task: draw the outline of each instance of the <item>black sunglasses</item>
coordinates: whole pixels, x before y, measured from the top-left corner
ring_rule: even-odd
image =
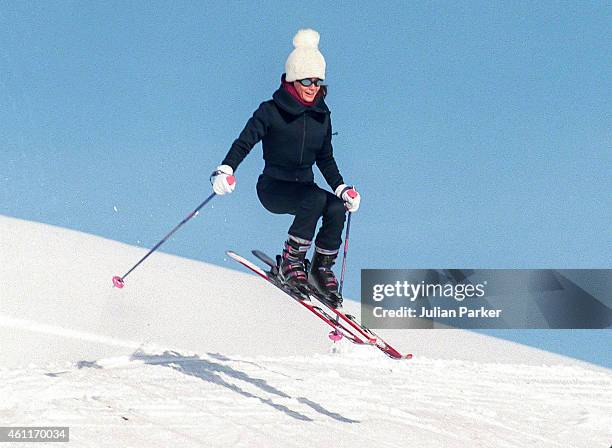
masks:
[[[314,80],[306,78],[306,79],[297,80],[300,84],[306,87],[310,86],[313,84],[318,87],[324,85],[324,80],[316,78]]]

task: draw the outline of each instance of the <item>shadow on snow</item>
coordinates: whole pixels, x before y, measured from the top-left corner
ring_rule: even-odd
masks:
[[[276,403],[270,398],[261,397],[243,389],[239,386],[226,380],[223,376],[248,383],[253,386],[268,394],[287,399],[292,399],[291,396],[269,384],[266,380],[249,376],[247,373],[234,369],[228,365],[213,361],[213,359],[220,361],[233,361],[221,354],[213,353],[206,354],[212,359],[203,359],[198,356],[185,356],[175,351],[166,351],[161,354],[148,354],[141,351],[136,351],[131,355],[131,360],[137,360],[152,365],[159,365],[171,368],[186,375],[192,376],[207,382],[213,383],[226,388],[244,397],[257,399],[262,403],[283,413],[292,418],[303,421],[314,421],[310,417],[281,404]],[[297,402],[305,405],[319,413],[340,422],[347,423],[359,423],[359,421],[350,419],[339,414],[328,410],[318,403],[303,397],[296,397]],[[95,361],[88,361],[84,360],[76,364],[79,369],[86,368],[104,368]]]

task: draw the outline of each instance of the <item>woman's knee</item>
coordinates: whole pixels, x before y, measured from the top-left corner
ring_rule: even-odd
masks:
[[[328,195],[326,213],[324,214],[331,219],[344,221],[346,213],[344,202],[340,199],[334,195],[330,193]]]
[[[317,212],[317,214],[322,215],[326,207],[327,203],[327,196],[325,191],[320,189],[313,189],[303,198],[301,206],[313,212]]]

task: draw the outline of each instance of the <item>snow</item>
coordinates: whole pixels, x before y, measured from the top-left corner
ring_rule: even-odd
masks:
[[[356,347],[344,341],[334,345],[326,338],[327,328],[282,293],[228,260],[227,269],[157,252],[127,278],[123,290],[112,288],[111,277],[122,274],[148,250],[69,230],[0,216],[0,426],[70,426],[71,447],[259,446],[418,447],[582,447],[609,446],[612,439],[612,376],[609,370],[539,350],[461,330],[407,330],[379,331],[401,351],[415,353],[413,360],[393,361],[371,347]],[[349,302],[348,307],[358,314],[358,304]],[[227,247],[247,255],[248,249]]]

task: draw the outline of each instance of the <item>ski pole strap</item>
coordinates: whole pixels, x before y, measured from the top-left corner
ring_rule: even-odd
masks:
[[[351,186],[348,186],[348,185],[343,189],[342,189],[339,195],[340,198],[342,198],[345,192],[346,192],[353,189],[355,187]]]
[[[213,178],[218,175],[223,174],[230,176],[233,175],[225,172],[221,170],[216,169],[218,170],[213,171],[210,176],[209,179],[210,182],[212,183]]]

